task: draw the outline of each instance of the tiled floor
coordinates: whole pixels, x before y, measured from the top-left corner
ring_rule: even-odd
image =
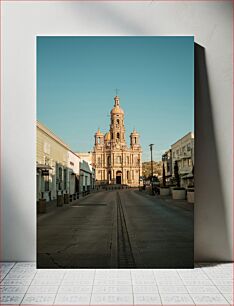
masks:
[[[9,304],[28,305],[124,305],[227,305],[233,305],[233,264],[197,264],[194,270],[179,269],[175,270],[164,269],[138,270],[109,270],[101,269],[95,270],[91,269],[73,270],[37,270],[35,263],[18,263],[5,262],[0,263],[1,285],[0,304],[5,305]]]

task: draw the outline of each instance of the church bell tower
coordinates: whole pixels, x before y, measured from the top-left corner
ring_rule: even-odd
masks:
[[[124,117],[124,112],[120,106],[119,96],[115,96],[114,99],[114,106],[111,111],[111,121],[110,125],[111,143],[114,144],[126,145],[125,136]]]

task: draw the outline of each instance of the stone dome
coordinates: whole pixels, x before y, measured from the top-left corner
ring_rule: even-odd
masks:
[[[104,138],[106,141],[110,141],[111,140],[111,136],[110,132],[107,132],[104,137]]]
[[[118,106],[116,106],[111,110],[111,114],[124,114],[124,112],[122,108]]]
[[[111,114],[124,114],[124,112],[122,108],[120,107],[119,102],[119,98],[120,97],[116,96],[114,98],[115,103],[113,109],[111,110]]]

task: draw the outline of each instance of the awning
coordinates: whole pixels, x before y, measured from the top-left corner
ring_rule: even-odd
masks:
[[[181,176],[182,179],[186,179],[193,178],[194,177],[192,172]]]
[[[37,164],[37,169],[46,170],[50,170],[51,169],[52,171],[52,168],[48,165],[41,164]]]

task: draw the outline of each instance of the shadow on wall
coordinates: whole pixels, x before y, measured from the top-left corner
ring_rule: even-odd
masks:
[[[4,170],[1,172],[10,174],[3,181],[2,190],[5,190],[2,194],[1,213],[1,227],[0,229],[1,237],[0,261],[34,261],[36,258],[36,204],[36,181],[35,183],[36,173],[34,160],[33,156],[29,162],[21,158],[21,165],[17,167],[17,171],[12,171],[12,163],[13,155],[4,157]],[[23,173],[27,178],[31,176],[30,172],[33,173],[34,181],[26,180],[27,184],[26,186],[19,181],[18,173]],[[24,203],[27,203],[28,208],[25,207]]]
[[[199,45],[195,44],[195,108],[195,156],[196,160],[195,177],[196,189],[194,213],[194,219],[195,225],[194,229],[195,247],[195,261],[227,261],[227,258],[232,258],[232,253],[231,240],[228,234],[228,226],[226,218],[224,193],[223,193],[218,156],[217,147],[215,136],[209,82],[206,65],[205,49]]]

